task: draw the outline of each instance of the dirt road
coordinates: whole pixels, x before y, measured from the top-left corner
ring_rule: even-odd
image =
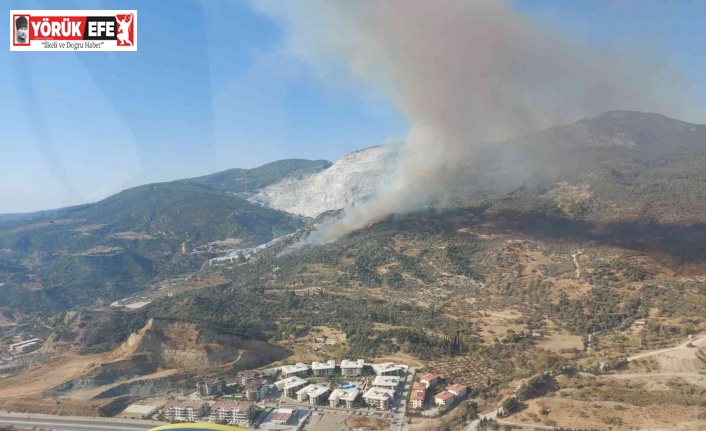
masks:
[[[683,349],[706,348],[706,334],[693,335],[694,336],[675,347],[657,350],[643,353],[632,356],[627,358],[628,362],[653,356],[671,352]],[[689,343],[693,344],[696,347],[686,347]]]

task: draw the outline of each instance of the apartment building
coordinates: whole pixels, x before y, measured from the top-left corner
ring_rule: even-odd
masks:
[[[205,401],[199,400],[187,400],[185,401],[172,401],[165,406],[164,412],[166,417],[171,420],[188,421],[196,421],[207,414],[210,406]]]
[[[210,416],[213,421],[226,421],[230,424],[244,425],[248,426],[254,417],[255,413],[254,403],[241,401],[217,401],[211,408],[211,414]]]

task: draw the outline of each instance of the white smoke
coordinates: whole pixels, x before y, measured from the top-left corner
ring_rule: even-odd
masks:
[[[317,67],[332,58],[343,60],[353,76],[386,93],[411,124],[405,143],[399,152],[397,165],[388,182],[379,189],[372,199],[348,209],[340,220],[323,224],[304,241],[315,244],[333,240],[392,214],[411,210],[444,193],[455,171],[472,166],[474,152],[484,143],[495,142],[539,128],[614,109],[650,110],[675,115],[677,110],[665,104],[664,92],[657,88],[671,72],[646,63],[625,52],[603,52],[587,47],[563,34],[544,28],[528,17],[513,10],[511,3],[503,1],[423,0],[395,0],[373,1],[314,0],[282,2],[259,2],[258,7],[278,20],[288,37],[287,49]]]

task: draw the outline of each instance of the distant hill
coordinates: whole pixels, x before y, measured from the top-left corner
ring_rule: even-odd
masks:
[[[199,268],[212,255],[195,251],[196,247],[215,241],[228,239],[234,243],[249,246],[261,244],[304,226],[306,219],[269,208],[233,194],[262,187],[289,175],[314,172],[327,167],[327,161],[284,160],[253,169],[235,169],[200,178],[140,186],[127,190],[95,203],[37,213],[17,215],[0,220],[0,248],[13,259],[5,264],[0,255],[0,280],[7,279],[5,290],[0,292],[0,305],[29,307],[33,304],[44,309],[89,305],[96,301],[111,302],[133,292],[140,291],[157,279],[191,272]],[[31,279],[31,293],[23,298],[17,298],[24,289],[18,281]]]

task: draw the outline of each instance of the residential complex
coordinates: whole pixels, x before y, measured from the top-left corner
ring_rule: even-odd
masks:
[[[279,391],[283,392],[286,396],[291,397],[295,395],[297,391],[307,385],[308,385],[308,381],[300,377],[295,376],[293,377],[289,377],[282,380],[278,381],[274,384]]]
[[[435,386],[441,383],[442,379],[442,376],[435,374],[430,373],[426,373],[419,376],[419,381],[426,386],[427,389]]]
[[[406,371],[403,367],[390,362],[386,362],[388,363],[374,364],[373,363],[372,367],[374,371],[377,375],[386,376],[397,375],[401,375]]]
[[[252,402],[232,401],[217,401],[211,408],[211,419],[215,421],[226,421],[231,424],[248,425],[252,420],[255,414],[254,404]]]
[[[313,362],[311,368],[313,376],[317,377],[322,376],[330,376],[335,374],[336,364],[335,360],[330,360],[325,363]]]
[[[220,377],[214,380],[201,380],[196,383],[198,394],[202,396],[212,396],[221,395],[225,392],[226,386],[226,381],[225,377]]]
[[[340,369],[343,376],[358,376],[363,374],[365,363],[364,359],[359,359],[355,361],[345,359],[341,361]]]
[[[344,389],[338,388],[333,391],[329,397],[329,403],[330,407],[339,407],[343,402],[346,408],[351,408],[355,407],[356,400],[359,394],[359,389]]]
[[[312,405],[319,405],[324,404],[328,397],[330,390],[329,386],[312,384],[300,389],[296,393],[297,397],[297,401],[301,403],[307,401]]]
[[[245,389],[245,398],[250,401],[261,401],[267,397],[268,391],[268,381],[262,378],[251,381],[244,385]]]
[[[373,387],[387,388],[395,390],[399,387],[401,380],[400,376],[389,376],[379,375],[374,378],[373,383],[372,382]]]
[[[454,403],[456,396],[448,391],[444,391],[434,396],[435,405],[445,407],[452,405]]]
[[[281,370],[282,376],[286,378],[291,377],[307,377],[309,371],[309,367],[302,363],[298,363],[294,365],[288,365],[282,366]]]
[[[462,398],[466,396],[468,391],[468,387],[464,385],[458,384],[454,384],[449,386],[446,388],[447,391],[453,394],[458,398]]]
[[[207,414],[209,407],[207,402],[200,400],[189,400],[187,401],[173,401],[165,406],[165,415],[169,420],[190,421],[196,421]]]
[[[395,391],[392,389],[378,388],[374,387],[365,392],[363,397],[368,406],[374,407],[381,410],[385,410],[389,409],[391,403],[395,395]]]
[[[425,392],[423,391],[413,391],[410,395],[410,407],[414,409],[422,409],[424,406],[425,396]]]

